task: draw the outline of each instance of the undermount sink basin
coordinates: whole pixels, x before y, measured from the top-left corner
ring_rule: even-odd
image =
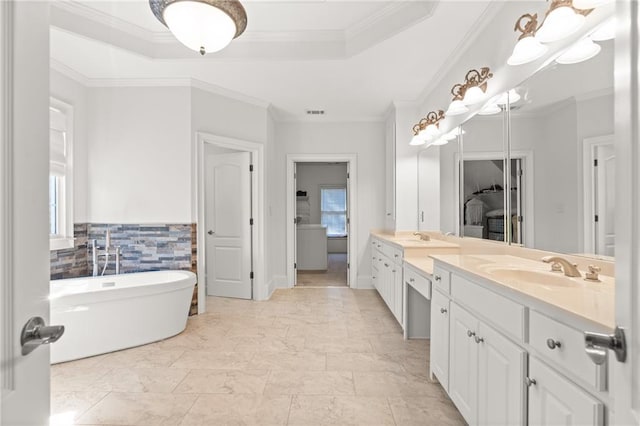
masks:
[[[580,278],[576,278],[568,277],[560,273],[549,272],[530,270],[519,269],[514,267],[508,267],[493,265],[488,265],[482,269],[490,275],[501,281],[509,281],[539,285],[553,287],[578,287],[581,283]]]

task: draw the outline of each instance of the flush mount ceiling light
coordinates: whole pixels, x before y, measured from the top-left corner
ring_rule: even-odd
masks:
[[[538,27],[537,14],[525,14],[519,18],[515,26],[514,31],[519,31],[522,33],[518,39],[518,41],[514,48],[512,54],[507,61],[508,64],[514,66],[531,62],[541,57],[547,52],[548,48],[539,41],[535,36]]]
[[[594,57],[601,51],[601,46],[595,43],[589,38],[587,38],[580,40],[555,60],[557,62],[564,65],[569,64],[574,64],[585,61]]]
[[[425,144],[429,140],[436,138],[440,135],[439,126],[439,122],[445,118],[445,115],[443,110],[429,112],[426,117],[422,118],[419,123],[413,126],[413,131],[414,135],[410,143],[410,145],[416,146]]]
[[[156,18],[170,30],[179,41],[189,48],[202,54],[220,51],[228,45],[232,40],[243,33],[247,25],[247,16],[244,8],[238,0],[149,0],[150,7]]]

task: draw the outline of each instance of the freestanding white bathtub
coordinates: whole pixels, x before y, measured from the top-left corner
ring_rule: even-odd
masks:
[[[65,325],[65,332],[58,342],[51,345],[51,363],[64,362],[137,346],[164,339],[180,333],[185,329],[196,278],[195,274],[187,271],[159,271],[72,279],[56,280],[50,282],[51,324]]]

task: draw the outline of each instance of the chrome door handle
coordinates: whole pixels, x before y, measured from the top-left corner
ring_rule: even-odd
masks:
[[[606,350],[609,349],[614,351],[616,358],[619,362],[625,362],[627,352],[625,335],[623,329],[617,326],[612,335],[585,331],[585,350],[594,363],[598,365],[605,363],[607,353]]]
[[[41,345],[44,345],[56,342],[64,333],[65,327],[61,325],[57,326],[46,326],[44,320],[40,317],[32,317],[27,322],[23,328],[21,334],[22,355],[27,355]]]
[[[214,231],[210,230],[207,232],[209,235],[213,235],[214,233]]]

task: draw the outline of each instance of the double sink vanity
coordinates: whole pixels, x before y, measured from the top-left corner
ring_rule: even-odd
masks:
[[[613,356],[593,345],[585,351],[585,331],[603,333],[615,328],[614,309],[615,284],[613,262],[564,254],[558,259],[553,253],[501,244],[485,240],[445,236],[438,232],[398,233],[371,232],[372,276],[374,285],[403,329],[406,338],[430,338],[430,362],[428,367],[431,378],[438,380],[468,423],[514,425],[530,424],[603,425],[611,422],[608,364]],[[572,271],[574,262],[581,276],[576,271]]]

